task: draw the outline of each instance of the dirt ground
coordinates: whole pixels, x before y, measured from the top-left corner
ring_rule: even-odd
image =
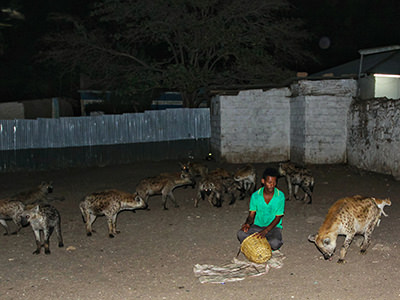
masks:
[[[367,172],[362,172],[344,165],[310,165],[316,180],[312,206],[293,201],[287,202],[283,225],[284,246],[280,249],[286,256],[282,269],[272,269],[266,275],[224,284],[201,284],[192,269],[195,264],[210,264],[221,265],[230,262],[236,255],[239,245],[235,234],[247,217],[248,200],[238,201],[233,205],[223,204],[222,208],[216,208],[203,201],[197,209],[193,206],[196,190],[189,188],[177,188],[174,194],[181,207],[176,208],[169,202],[167,212],[162,209],[161,196],[154,196],[149,199],[150,211],[120,212],[116,227],[122,232],[112,240],[108,237],[105,217],[99,217],[93,226],[97,233],[87,238],[78,207],[79,202],[86,193],[112,188],[133,192],[138,181],[142,178],[164,172],[179,171],[178,161],[162,161],[96,168],[0,174],[0,196],[5,197],[36,186],[42,181],[54,181],[54,196],[64,196],[67,200],[54,203],[62,215],[62,229],[65,247],[58,248],[55,233],[50,239],[51,254],[32,255],[35,248],[34,236],[30,227],[23,228],[18,235],[0,236],[0,258],[2,271],[0,275],[0,299],[249,299],[400,299],[399,271],[400,265],[400,247],[399,243],[400,219],[399,197],[400,193],[400,183],[389,176]],[[389,217],[383,217],[381,224],[374,231],[370,248],[365,256],[360,255],[356,243],[351,245],[347,255],[347,263],[343,265],[336,264],[337,254],[332,261],[322,260],[315,246],[307,240],[308,235],[317,231],[330,207],[338,198],[359,194],[383,198],[390,197],[393,206],[384,208]],[[240,165],[205,162],[210,168],[223,167],[232,171],[236,170]],[[286,181],[282,177],[278,182],[278,188],[287,193]],[[266,166],[277,166],[273,164],[255,164],[259,176]],[[339,238],[339,246],[344,238]]]

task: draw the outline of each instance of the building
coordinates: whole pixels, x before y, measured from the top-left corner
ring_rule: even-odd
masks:
[[[359,50],[360,58],[349,62],[311,75],[310,77],[354,78],[358,79],[358,96],[362,99],[380,98],[385,97],[389,99],[400,99],[400,46],[396,45],[390,46]]]

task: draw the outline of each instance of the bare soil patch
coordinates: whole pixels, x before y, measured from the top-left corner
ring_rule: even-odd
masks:
[[[78,205],[83,196],[94,191],[112,188],[133,192],[138,181],[142,178],[164,172],[179,171],[178,161],[147,162],[99,168],[73,169],[31,173],[25,172],[0,174],[0,196],[5,197],[36,186],[42,181],[54,180],[54,196],[64,196],[67,200],[53,203],[61,213],[64,248],[58,248],[56,236],[52,236],[50,242],[51,255],[34,255],[35,242],[31,227],[23,228],[18,235],[0,236],[0,259],[3,270],[0,275],[0,299],[239,299],[400,299],[399,275],[400,257],[399,235],[400,227],[400,211],[399,207],[400,183],[389,176],[356,170],[345,165],[320,165],[310,166],[316,180],[312,206],[293,201],[287,202],[284,220],[284,244],[281,250],[286,256],[283,268],[270,270],[268,274],[227,284],[201,284],[193,273],[193,265],[198,264],[211,264],[220,265],[230,262],[237,252],[239,245],[235,235],[247,216],[248,200],[239,201],[230,206],[225,202],[221,208],[216,208],[203,201],[197,209],[193,207],[196,190],[189,187],[176,189],[174,194],[181,207],[176,208],[169,202],[167,212],[162,209],[161,196],[152,196],[149,201],[150,211],[140,210],[135,213],[128,211],[119,214],[116,227],[122,232],[113,239],[108,237],[105,218],[100,216],[94,224],[95,234],[87,238]],[[307,242],[307,236],[317,231],[330,207],[337,199],[355,194],[391,198],[392,206],[384,208],[389,217],[383,219],[372,235],[372,241],[366,255],[360,255],[356,242],[351,245],[346,257],[348,262],[343,265],[336,264],[337,254],[333,261],[323,261],[314,244]],[[241,165],[206,162],[210,168],[223,167],[232,171]],[[266,166],[277,166],[273,164],[255,164],[259,176]],[[287,194],[286,182],[282,177],[278,182],[278,187]]]

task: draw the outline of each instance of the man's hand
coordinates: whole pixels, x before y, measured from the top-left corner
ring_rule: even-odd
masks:
[[[243,223],[241,230],[247,233],[250,227],[250,224],[245,223],[244,225]]]
[[[268,232],[267,230],[262,230],[264,231],[261,231],[255,234],[256,237],[259,238],[265,238]]]

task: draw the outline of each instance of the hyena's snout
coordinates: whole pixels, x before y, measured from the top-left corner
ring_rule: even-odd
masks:
[[[141,197],[137,195],[135,198],[135,201],[134,201],[130,204],[131,208],[136,209],[147,209],[148,207],[148,203]]]
[[[335,251],[334,250],[332,251],[329,249],[323,248],[325,247],[320,247],[317,245],[318,250],[321,252],[325,260],[332,260],[333,256]]]
[[[204,192],[208,197],[211,193],[213,191],[210,189],[205,189]]]
[[[24,215],[20,217],[21,225],[24,226],[28,226],[29,224],[29,215]]]
[[[323,256],[325,260],[332,260],[333,254],[334,253],[326,253],[322,252]]]

